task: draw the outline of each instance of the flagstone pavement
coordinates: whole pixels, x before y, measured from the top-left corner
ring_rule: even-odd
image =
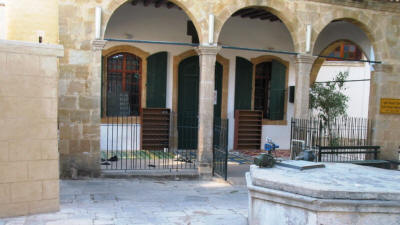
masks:
[[[25,216],[21,217],[0,219],[0,225],[112,225],[148,224],[205,225],[247,225],[247,211],[248,197],[246,187],[242,185],[232,185],[223,181],[214,180],[210,181],[192,180],[177,180],[157,178],[104,179],[72,180],[60,180],[60,212]]]

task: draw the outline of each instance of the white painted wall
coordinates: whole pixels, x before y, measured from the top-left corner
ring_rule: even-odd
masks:
[[[141,150],[140,145],[141,134],[140,131],[140,124],[122,124],[124,125],[118,124],[106,124],[102,124],[100,128],[101,137],[100,142],[100,147],[101,151],[113,150],[114,151],[126,151]]]
[[[332,81],[339,72],[343,72],[348,71],[350,76],[346,80],[355,80],[370,79],[370,68],[369,63],[352,62],[330,61],[325,61],[318,74],[316,81],[319,82]],[[344,86],[346,90],[342,92],[349,97],[348,107],[347,111],[347,115],[353,117],[361,117],[368,118],[369,95],[370,89],[370,81],[364,81],[360,82],[346,82]]]

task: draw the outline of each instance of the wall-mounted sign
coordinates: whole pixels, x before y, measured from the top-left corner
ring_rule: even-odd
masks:
[[[380,113],[385,114],[400,114],[400,99],[382,98],[381,97],[380,106]]]

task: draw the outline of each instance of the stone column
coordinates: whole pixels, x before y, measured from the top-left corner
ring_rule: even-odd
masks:
[[[371,132],[372,138],[372,144],[375,145],[381,146],[380,159],[393,160],[398,160],[398,153],[400,146],[400,114],[384,114],[380,113],[380,104],[381,98],[389,98],[400,99],[400,77],[398,74],[400,71],[400,66],[385,64],[374,64],[374,70],[371,75],[370,88],[369,117],[372,121],[372,128]]]
[[[210,177],[212,174],[213,152],[213,119],[214,105],[215,73],[216,56],[221,48],[213,46],[201,46],[195,49],[199,53],[200,63],[199,100],[199,110],[198,133],[198,154],[197,158],[199,163],[198,166],[198,172],[201,177]]]
[[[92,43],[91,60],[89,77],[87,81],[88,89],[88,99],[92,103],[88,107],[90,114],[90,118],[89,123],[85,126],[87,129],[83,129],[83,136],[89,139],[90,148],[84,151],[90,151],[90,157],[87,159],[89,163],[89,170],[91,170],[92,176],[98,176],[100,173],[100,136],[101,114],[101,91],[102,51],[107,42],[108,41],[102,40],[93,40]],[[82,144],[81,146],[81,150],[84,150]],[[80,103],[81,105],[81,99],[79,99]]]
[[[294,118],[307,118],[309,114],[309,98],[310,80],[310,76],[313,64],[316,58],[314,56],[301,54],[296,56],[296,62],[295,66],[296,74],[295,92],[294,113]]]

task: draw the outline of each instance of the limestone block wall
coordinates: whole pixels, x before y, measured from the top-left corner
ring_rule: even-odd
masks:
[[[24,42],[0,40],[0,217],[5,217],[44,212],[55,211],[59,209],[59,176],[57,134],[57,107],[58,57],[63,56],[63,48],[58,45],[41,45]]]
[[[38,43],[38,35],[42,36],[43,43],[47,43],[58,44],[58,35],[59,31],[58,22],[58,0],[33,1],[29,0],[2,0],[0,3],[0,14],[4,12],[5,18],[0,15],[0,25],[0,32],[5,32],[4,37],[8,40],[13,40],[26,41]],[[4,21],[1,23],[2,18]]]

